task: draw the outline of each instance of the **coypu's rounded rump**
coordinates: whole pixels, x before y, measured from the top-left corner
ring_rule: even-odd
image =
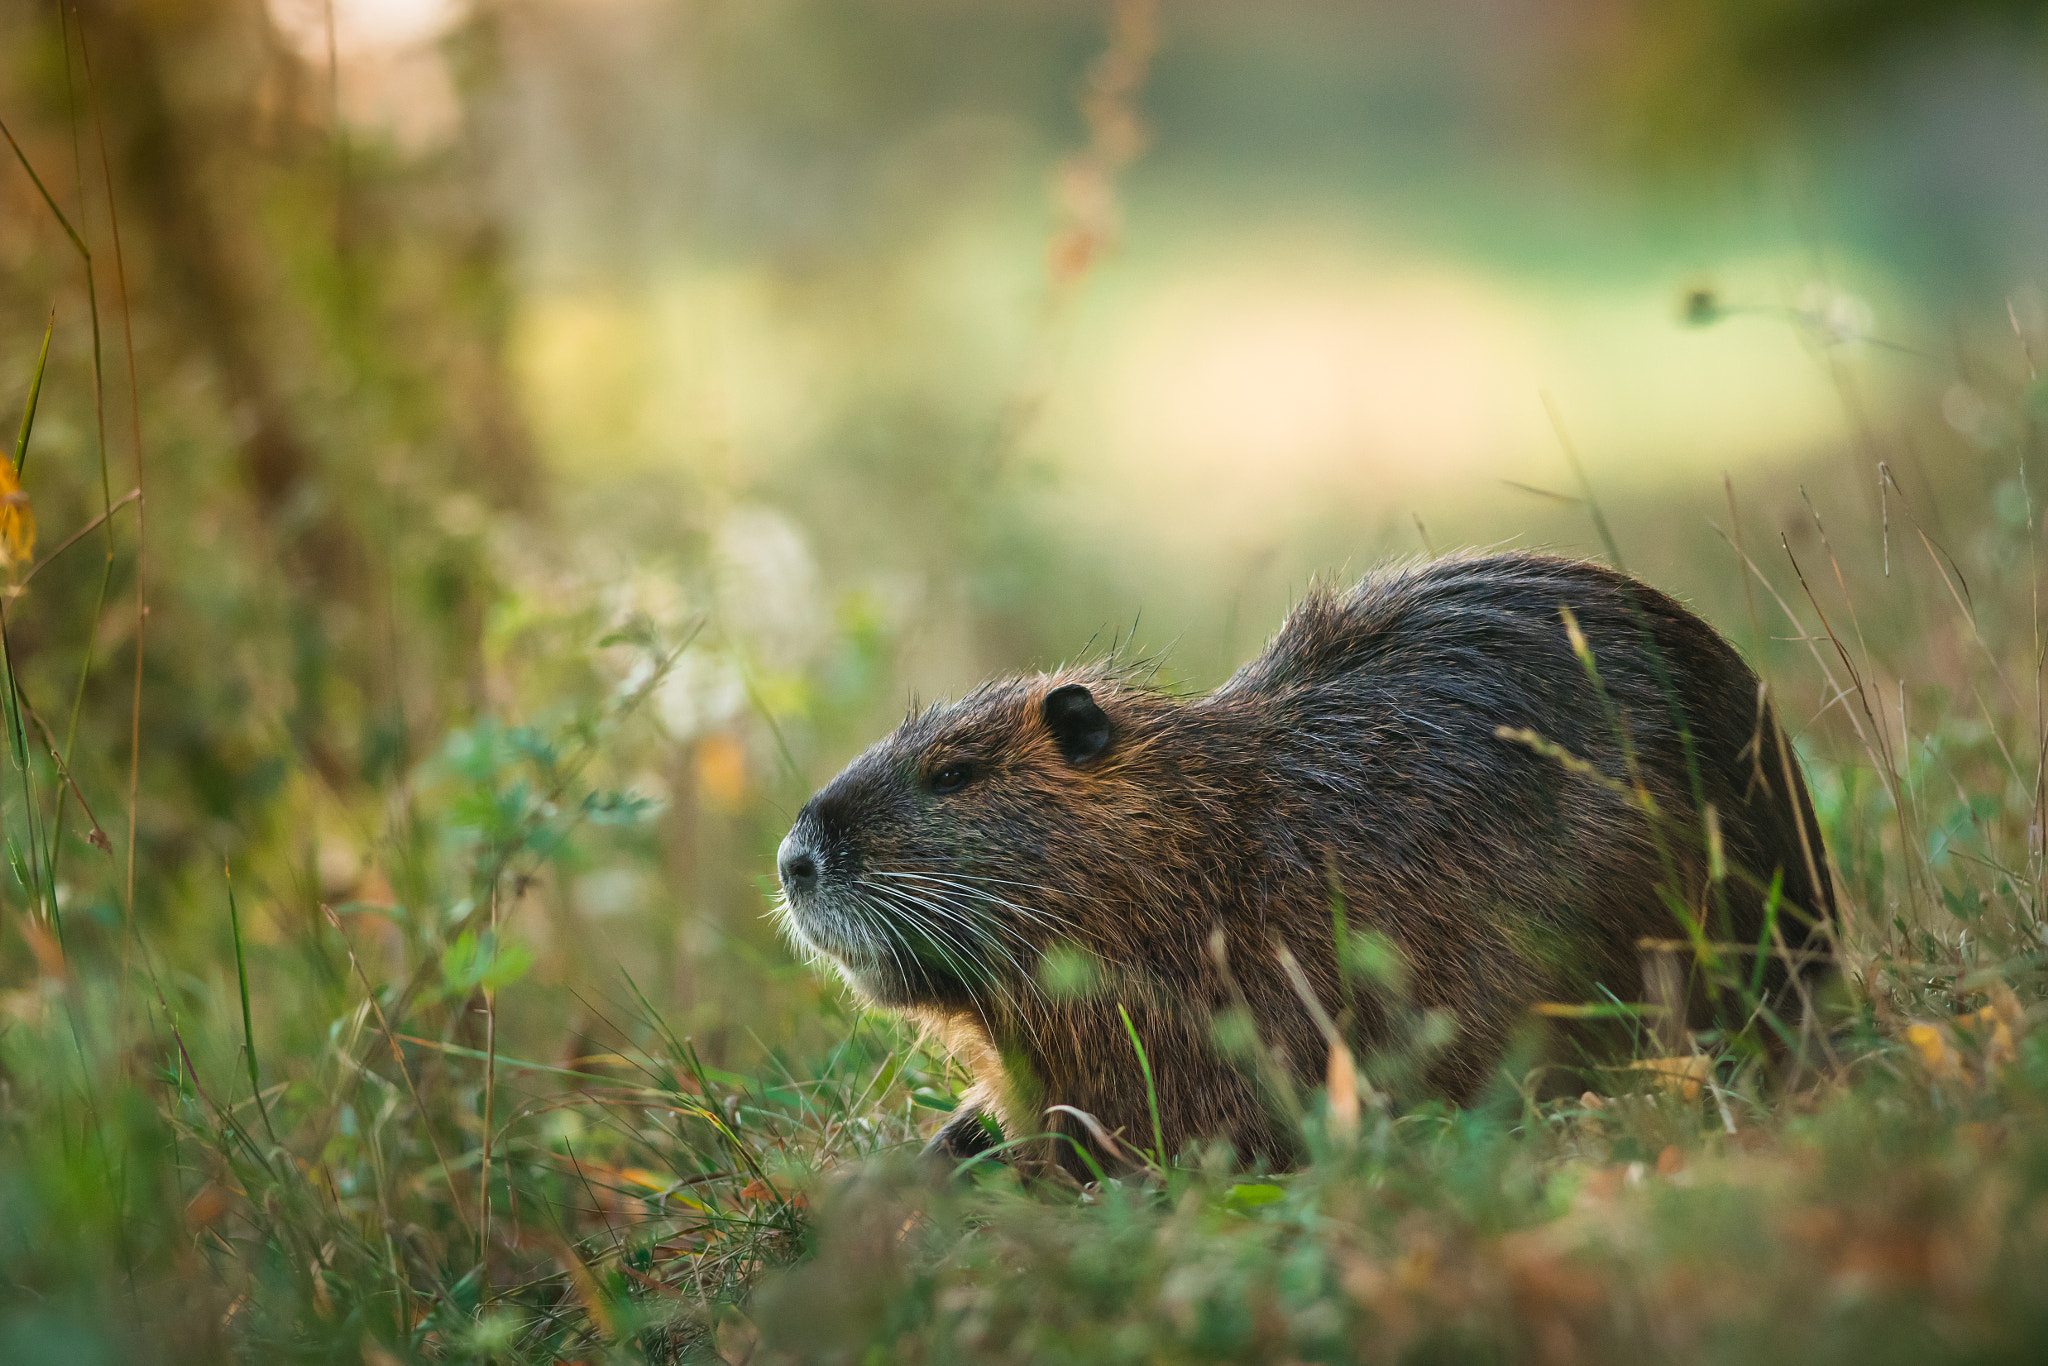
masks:
[[[1293,1157],[1292,1093],[1321,1083],[1335,1030],[1381,1085],[1472,1099],[1545,1021],[1553,1067],[1607,1061],[1632,1032],[1676,1043],[1684,1024],[1753,1036],[1765,1011],[1793,1024],[1831,944],[1832,886],[1798,763],[1753,672],[1714,630],[1670,597],[1604,567],[1542,555],[1447,558],[1374,573],[1346,593],[1318,591],[1296,608],[1264,652],[1209,696],[1183,699],[1152,690],[1109,663],[996,682],[912,718],[853,762],[805,805],[779,853],[785,930],[874,1002],[932,1025],[976,1073],[979,1084],[936,1142],[958,1156],[986,1147],[993,1126],[1015,1138],[1052,1131],[1103,1150],[1075,1109],[1133,1148],[1227,1137],[1242,1157]],[[1626,1018],[1557,1025],[1573,1013]]]

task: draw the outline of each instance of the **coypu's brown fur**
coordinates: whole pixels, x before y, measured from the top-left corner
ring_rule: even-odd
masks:
[[[1712,628],[1668,596],[1599,565],[1529,554],[1446,559],[1374,573],[1350,591],[1311,593],[1263,652],[1211,695],[1186,700],[1149,689],[1102,665],[998,682],[913,718],[854,762],[806,804],[780,854],[789,929],[872,1000],[935,1025],[981,1081],[935,1145],[962,1156],[991,1143],[984,1113],[1013,1139],[1051,1130],[1093,1144],[1070,1105],[1139,1147],[1154,1140],[1146,1084],[1120,1009],[1127,1010],[1151,1065],[1165,1149],[1221,1135],[1243,1156],[1290,1161],[1295,1133],[1251,1074],[1219,1049],[1212,1025],[1235,1001],[1247,1005],[1265,1044],[1304,1089],[1321,1083],[1330,1050],[1276,952],[1284,944],[1328,1015],[1345,1019],[1360,1058],[1394,1042],[1394,1006],[1363,981],[1346,997],[1334,947],[1333,888],[1350,932],[1383,934],[1404,957],[1408,1009],[1449,1011],[1456,1035],[1427,1062],[1429,1089],[1464,1102],[1490,1082],[1533,1003],[1644,999],[1642,940],[1680,937],[1679,904],[1714,942],[1752,946],[1768,935],[1765,888],[1781,883],[1780,931],[1787,948],[1824,950],[1834,900],[1806,790],[1751,670]],[[1064,994],[1046,987],[1048,957],[1077,950],[1102,967],[1096,991]],[[1575,654],[1561,607],[1575,620],[1597,668],[1597,683]],[[1767,972],[1767,997],[1789,1001],[1782,957]],[[1712,1017],[1695,979],[1689,1010],[1696,1025]]]

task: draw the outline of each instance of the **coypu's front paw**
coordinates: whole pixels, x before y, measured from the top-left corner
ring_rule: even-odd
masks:
[[[949,1172],[960,1164],[989,1151],[1002,1141],[1001,1129],[980,1105],[963,1103],[932,1138],[921,1153],[925,1162],[944,1165]]]

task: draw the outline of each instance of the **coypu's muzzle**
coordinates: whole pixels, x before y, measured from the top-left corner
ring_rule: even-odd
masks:
[[[820,861],[807,839],[801,836],[797,830],[792,830],[781,842],[778,849],[778,876],[785,893],[793,899],[811,894],[816,889],[821,879]]]
[[[1019,948],[1003,944],[999,931],[974,920],[975,908],[955,904],[963,899],[956,876],[871,869],[866,849],[849,827],[846,792],[836,783],[808,802],[777,850],[777,872],[784,895],[779,910],[785,932],[800,950],[827,959],[856,991],[873,1003],[900,1007],[969,1000],[992,973],[980,954],[991,942],[1009,962],[1016,962]]]
[[[801,945],[836,962],[859,986],[872,991],[872,979],[885,946],[877,944],[855,904],[860,899],[850,884],[849,852],[834,841],[809,804],[778,847],[777,872],[784,895],[784,925]]]
[[[845,946],[833,943],[824,907],[830,851],[808,806],[778,847],[777,872],[793,926],[803,938],[822,951],[833,952]]]

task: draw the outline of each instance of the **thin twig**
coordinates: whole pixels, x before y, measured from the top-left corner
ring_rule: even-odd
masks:
[[[141,488],[132,489],[103,512],[81,527],[53,550],[38,559],[12,589],[17,596],[41,569],[107,521],[112,513],[132,502],[139,502],[141,498]]]

